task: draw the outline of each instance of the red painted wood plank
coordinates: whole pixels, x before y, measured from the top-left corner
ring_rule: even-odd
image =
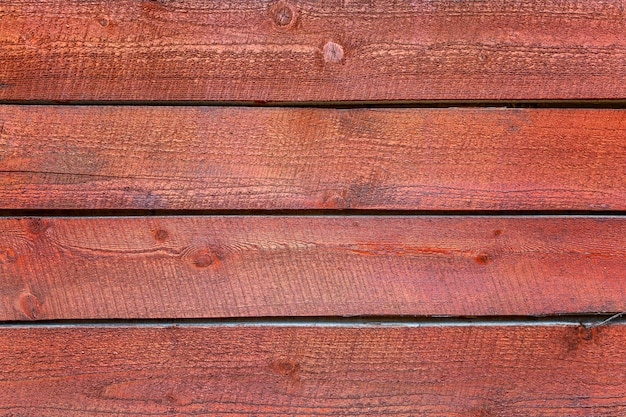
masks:
[[[365,415],[467,417],[488,416],[509,417],[518,416],[539,417],[583,416],[612,417],[626,414],[626,329],[623,324],[593,329],[571,326],[373,327],[270,327],[260,326],[212,327],[190,326],[146,327],[7,327],[0,329],[0,410],[5,415],[87,416],[92,417],[139,415],[213,416],[217,415],[254,416],[270,415],[315,416],[323,415],[360,416]]]
[[[172,1],[55,1],[5,0],[0,7],[0,99],[19,100],[207,100],[278,101],[494,99],[625,99],[626,21],[621,0],[486,0],[462,2],[451,0],[378,0],[366,3],[335,0],[319,2],[293,0],[267,1],[255,0],[208,2],[200,0]]]
[[[116,318],[175,318],[271,316],[418,315],[522,315],[626,311],[626,219],[619,217],[504,217],[252,216],[206,217],[54,218],[0,218],[0,320]]]
[[[0,208],[25,209],[366,209],[481,210],[626,210],[626,110],[518,109],[338,109],[260,108],[40,106],[1,106],[0,111]]]

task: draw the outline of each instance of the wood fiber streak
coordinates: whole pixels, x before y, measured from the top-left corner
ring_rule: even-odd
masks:
[[[626,220],[619,217],[487,217],[269,216],[206,217],[50,218],[0,219],[0,320],[88,319],[93,318],[189,318],[281,316],[406,315],[513,315],[626,311]]]
[[[591,330],[579,326],[431,327],[315,327],[78,327],[0,328],[0,412],[3,416],[42,415],[53,417],[155,416],[160,415],[193,416],[233,415],[238,416],[284,415],[297,416],[373,416],[505,417],[620,416],[626,414],[626,326],[614,325]]]
[[[489,0],[467,1],[446,0],[300,1],[231,0],[211,2],[200,0],[43,1],[39,0],[4,0],[0,5],[0,100],[193,100],[278,101],[495,99],[622,99],[626,97],[626,17],[622,0]]]
[[[0,108],[0,208],[11,209],[411,209],[434,210],[626,210],[626,110],[591,109],[333,109],[198,107],[4,106]]]

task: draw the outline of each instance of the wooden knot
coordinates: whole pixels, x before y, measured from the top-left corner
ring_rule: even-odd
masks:
[[[31,218],[27,220],[27,228],[30,233],[34,235],[40,235],[45,233],[47,229],[49,229],[50,225],[48,221],[45,221],[39,218]]]
[[[9,247],[3,247],[5,248],[0,247],[0,264],[10,263],[15,262],[18,258],[18,257],[13,249]]]
[[[287,28],[292,27],[296,19],[297,14],[296,10],[292,5],[284,1],[280,1],[271,5],[269,10],[271,18],[277,26],[283,28]]]
[[[323,56],[325,61],[331,63],[340,63],[344,56],[344,51],[342,46],[331,41],[324,45],[323,50]]]
[[[169,234],[166,230],[160,229],[153,231],[154,236],[157,241],[162,242],[166,240],[169,236]]]
[[[200,249],[193,254],[191,258],[192,264],[198,268],[206,268],[219,262],[219,258],[217,254],[209,249]]]
[[[42,313],[42,309],[41,304],[39,300],[35,295],[25,292],[20,294],[19,299],[19,307],[23,314],[31,320],[35,320],[41,317]]]
[[[490,263],[494,261],[493,260],[491,256],[488,253],[484,252],[480,252],[475,258],[475,260],[477,263],[485,265]]]

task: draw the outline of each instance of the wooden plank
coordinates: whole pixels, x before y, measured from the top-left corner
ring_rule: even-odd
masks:
[[[0,106],[0,208],[20,209],[400,209],[447,210],[626,210],[626,110],[590,109],[331,109],[196,107]]]
[[[5,0],[0,6],[0,100],[216,100],[267,101],[505,99],[624,99],[626,95],[626,37],[622,36],[626,29],[622,0],[484,0],[472,1],[440,0],[376,0],[368,2],[278,0],[247,0],[208,2],[202,0],[150,1],[122,0],[65,1]]]
[[[178,318],[261,316],[421,315],[522,315],[626,311],[626,217],[524,217],[268,216],[219,216],[209,217],[51,218],[0,218],[0,320],[115,318]]]
[[[306,416],[332,415],[441,416],[557,417],[566,416],[616,417],[626,414],[626,329],[623,324],[593,329],[571,326],[372,327],[266,327],[262,326],[224,327],[179,326],[163,327],[12,327],[0,329],[0,409],[3,415],[87,416],[92,417],[139,415],[213,416],[218,415],[250,416],[275,415]]]

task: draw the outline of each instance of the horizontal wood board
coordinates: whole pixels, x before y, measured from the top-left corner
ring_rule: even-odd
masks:
[[[626,110],[580,109],[321,109],[301,108],[77,106],[1,106],[0,111],[0,209],[152,209],[191,210],[216,209],[386,209],[417,210],[626,210]]]
[[[295,1],[246,0],[210,2],[199,0],[173,1],[159,0],[79,1],[4,0],[0,6],[0,100],[177,100],[265,102],[270,101],[356,101],[409,100],[626,99],[626,36],[626,19],[622,0],[501,0],[457,1],[453,0]]]
[[[389,327],[204,327],[200,326],[110,327],[5,327],[0,329],[0,413],[5,416],[43,415],[53,417],[154,416],[158,415],[195,416],[263,416],[267,415],[316,416],[324,415],[361,416],[366,415],[464,417],[491,416],[505,417],[620,416],[626,414],[626,326],[616,325],[593,328],[558,326]]]
[[[0,320],[120,318],[192,318],[281,316],[406,315],[538,315],[626,311],[626,221],[620,217],[570,217],[306,216],[224,216],[188,217],[164,217],[92,218],[0,218]]]

